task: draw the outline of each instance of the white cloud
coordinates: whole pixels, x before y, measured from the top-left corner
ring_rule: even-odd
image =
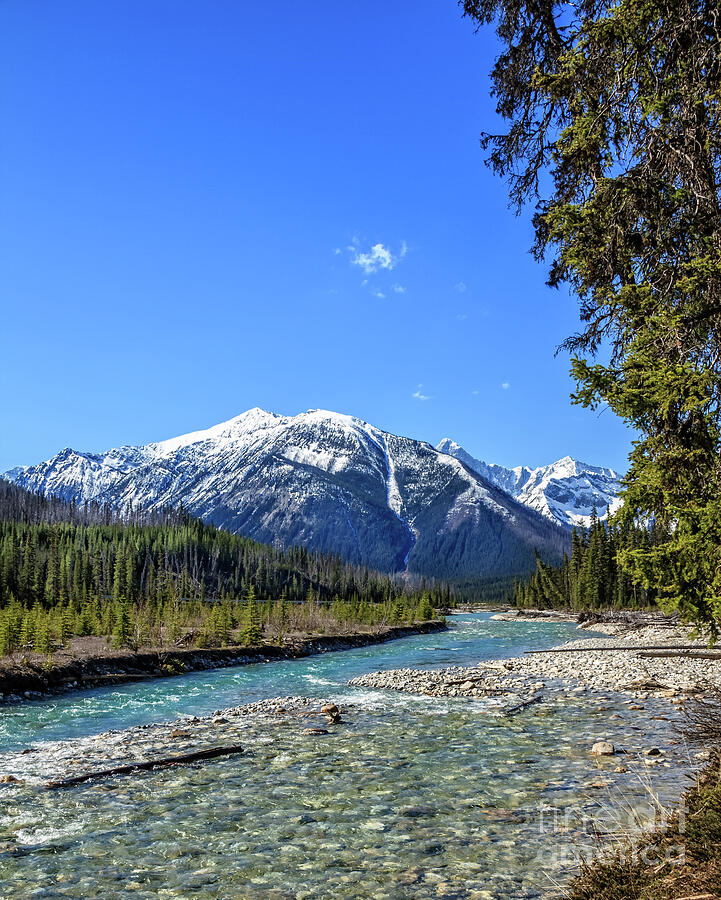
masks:
[[[426,401],[433,398],[429,395],[423,394],[421,390],[423,386],[422,384],[418,384],[416,391],[412,395],[413,398],[423,401]]]
[[[383,269],[391,271],[406,254],[408,246],[403,242],[399,253],[395,254],[382,243],[376,243],[368,251],[362,252],[354,243],[349,249],[354,253],[351,263],[360,266],[366,274],[371,274]]]
[[[374,295],[379,299],[386,299],[386,294],[380,291],[374,291]]]
[[[455,317],[459,320],[465,320],[469,317],[464,313],[460,313]]]
[[[459,281],[459,282],[455,284],[455,290],[460,293],[465,293],[467,290],[467,286],[465,282],[461,281]]]
[[[398,284],[394,284],[393,286],[392,284],[392,289],[395,293],[400,294],[404,294],[408,291],[407,290],[403,285]]]
[[[342,251],[341,248],[336,247],[333,251],[334,255],[341,255]]]
[[[475,396],[475,395],[479,395],[479,390],[474,390],[470,393]]]
[[[501,388],[504,390],[506,390],[510,388],[510,383],[506,381],[501,384]]]

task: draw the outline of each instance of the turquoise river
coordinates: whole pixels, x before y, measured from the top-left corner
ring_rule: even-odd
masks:
[[[450,631],[298,660],[222,669],[81,692],[0,708],[0,774],[14,774],[22,783],[0,784],[0,897],[4,900],[32,898],[198,898],[204,900],[287,898],[461,898],[499,900],[558,896],[578,854],[597,848],[596,830],[608,835],[633,831],[679,798],[689,755],[672,727],[676,712],[664,701],[647,700],[639,712],[625,694],[573,693],[571,686],[513,717],[500,715],[491,700],[442,700],[347,686],[353,676],[383,668],[462,666],[551,646],[579,635],[572,624],[495,622],[487,613],[452,617]],[[343,721],[326,735],[305,734],[309,720],[248,717],[216,725],[212,743],[241,742],[244,753],[203,763],[106,779],[58,791],[46,791],[42,783],[59,771],[59,759],[76,774],[90,769],[103,743],[156,734],[150,725],[276,697],[307,696],[332,700],[343,709]],[[588,754],[592,742],[608,737],[625,748],[623,772],[616,772],[618,757],[601,761]],[[646,767],[642,751],[650,745],[663,747],[665,764]]]

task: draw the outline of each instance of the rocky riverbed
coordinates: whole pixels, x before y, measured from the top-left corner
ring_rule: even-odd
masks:
[[[220,746],[242,745],[244,738],[255,739],[261,734],[270,738],[275,731],[297,731],[303,734],[329,734],[329,726],[345,724],[336,705],[332,702],[306,697],[275,697],[244,705],[216,711],[207,717],[187,716],[175,720],[104,732],[83,738],[41,743],[38,747],[31,746],[14,753],[3,754],[0,786],[27,785],[46,785],[50,782],[110,768],[166,758]]]
[[[702,653],[707,646],[703,636],[694,640],[689,629],[677,626],[650,625],[632,629],[616,624],[592,627],[597,631],[603,628],[609,637],[569,641],[551,650],[498,661],[480,662],[475,666],[438,669],[399,669],[369,673],[351,680],[352,685],[393,690],[436,697],[503,698],[518,703],[544,692],[611,691],[625,693],[642,702],[650,696],[666,699],[678,704],[692,696],[703,696],[705,692],[721,690],[721,659],[694,658],[690,656],[643,657],[644,648],[667,648],[694,646]]]
[[[346,686],[364,671],[392,665],[416,670],[432,659],[447,667],[455,655],[467,669],[502,641],[508,657],[529,646],[547,646],[575,633],[570,626],[491,622],[484,616],[460,618],[455,630],[402,643],[286,662],[120,686],[3,708],[5,749],[0,745],[0,861],[3,898],[31,897],[150,900],[196,896],[201,900],[299,898],[325,900],[358,899],[535,900],[554,896],[579,854],[597,850],[598,834],[636,834],[677,801],[695,751],[672,728],[683,719],[678,707],[649,693],[647,700],[570,685],[557,691],[531,688],[544,699],[508,716],[508,710],[529,696],[525,679],[519,679],[518,693],[474,696],[459,695],[432,697]],[[46,790],[47,783],[114,767],[187,754],[221,746],[243,749],[229,756],[91,780],[60,790]],[[555,635],[552,640],[538,641],[538,633]]]

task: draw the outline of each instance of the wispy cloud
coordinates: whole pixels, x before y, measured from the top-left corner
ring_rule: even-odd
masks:
[[[381,291],[374,291],[374,296],[379,299],[386,299],[386,294]]]
[[[406,294],[407,290],[403,285],[397,284],[393,284],[392,289],[395,293],[400,294]]]
[[[335,249],[334,247],[333,254],[336,255],[341,255],[342,253],[342,249],[337,247]]]
[[[468,315],[465,313],[458,313],[456,316],[457,319],[462,321],[467,319]]]
[[[351,260],[352,264],[360,266],[366,274],[371,274],[381,270],[392,270],[407,253],[407,245],[404,241],[399,252],[394,253],[382,243],[376,243],[369,250],[361,251],[355,243],[349,249],[354,255]]]
[[[422,393],[423,384],[418,384],[416,391],[412,395],[413,398],[418,400],[425,401],[432,399],[432,396]]]
[[[460,293],[465,293],[467,290],[467,286],[465,282],[459,280],[454,286],[455,290]]]
[[[501,384],[501,388],[504,390],[508,390],[510,387],[510,383],[506,381]]]

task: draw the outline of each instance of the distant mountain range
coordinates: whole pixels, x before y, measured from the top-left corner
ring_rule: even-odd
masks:
[[[286,546],[301,544],[381,571],[413,573],[450,579],[493,578],[525,573],[532,567],[534,550],[550,561],[558,559],[569,542],[568,524],[584,521],[594,502],[600,511],[614,501],[618,482],[612,470],[594,468],[566,459],[542,469],[506,469],[476,460],[449,439],[438,446],[385,432],[355,417],[316,409],[290,418],[255,409],[211,428],[145,446],[124,446],[95,455],[66,448],[46,463],[9,470],[4,477],[28,489],[67,499],[103,501],[112,505],[179,506],[212,523],[263,542]]]
[[[437,445],[437,449],[462,461],[471,469],[524,504],[565,526],[588,526],[594,507],[600,519],[605,517],[609,508],[612,513],[621,505],[618,496],[621,489],[619,475],[612,469],[593,466],[575,460],[568,456],[548,465],[532,469],[523,465],[511,469],[495,464],[488,464],[473,457],[454,441],[445,438]]]

